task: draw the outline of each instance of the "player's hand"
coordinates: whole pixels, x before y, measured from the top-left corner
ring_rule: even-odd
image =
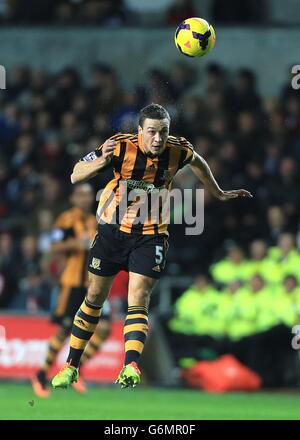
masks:
[[[102,157],[105,159],[111,159],[114,153],[114,152],[116,145],[116,141],[111,139],[109,139],[105,141],[102,148]]]
[[[240,197],[244,197],[251,198],[254,196],[248,191],[243,189],[238,189],[240,190],[222,191],[219,194],[218,192],[217,198],[222,201],[226,201]]]

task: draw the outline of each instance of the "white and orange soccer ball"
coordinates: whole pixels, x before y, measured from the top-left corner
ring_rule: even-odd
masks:
[[[215,32],[213,26],[205,20],[201,18],[194,17],[185,20],[180,24],[176,30],[175,35],[175,42],[176,46],[181,53],[187,56],[192,57],[201,57],[205,55],[210,52],[213,48],[215,44],[216,38]]]

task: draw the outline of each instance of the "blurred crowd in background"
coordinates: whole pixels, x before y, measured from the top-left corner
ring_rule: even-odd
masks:
[[[152,69],[143,81],[130,90],[123,87],[116,73],[110,66],[99,64],[92,67],[89,77],[84,81],[75,69],[68,68],[54,75],[46,71],[20,67],[10,73],[6,92],[1,93],[0,134],[1,151],[0,178],[0,306],[23,308],[29,311],[48,310],[51,306],[52,291],[57,284],[60,269],[58,260],[49,257],[51,229],[56,216],[69,206],[68,200],[71,190],[70,173],[77,160],[116,132],[136,132],[139,109],[150,102],[156,102],[166,106],[172,117],[171,134],[186,137],[194,146],[195,150],[207,160],[220,186],[225,189],[245,188],[252,192],[253,199],[243,199],[222,203],[205,191],[205,226],[202,235],[185,236],[185,225],[171,225],[167,271],[169,275],[188,275],[209,274],[217,287],[225,288],[227,284],[237,279],[246,281],[242,269],[232,277],[241,262],[273,260],[271,265],[263,263],[261,267],[247,273],[248,281],[257,271],[267,281],[276,279],[280,285],[286,275],[296,275],[296,285],[299,279],[300,219],[299,165],[300,157],[300,104],[299,91],[293,90],[287,77],[278,96],[263,98],[257,91],[255,73],[244,68],[229,75],[220,65],[210,64],[201,77],[201,84],[206,92],[199,94],[198,87],[200,79],[184,62],[178,62],[166,70]],[[175,179],[174,186],[180,188],[200,188],[200,184],[187,166]],[[91,181],[96,191],[103,187],[112,176],[109,170]],[[219,271],[210,268],[218,261],[226,262],[225,266]],[[286,261],[285,269],[279,270]]]
[[[278,20],[282,23],[289,21],[291,17],[277,13],[278,6],[282,7],[277,0],[245,0],[241,2],[237,0],[203,0],[199,2],[195,0],[154,0],[150,2],[146,0],[47,0],[42,1],[37,0],[0,0],[0,23],[8,25],[14,24],[21,25],[49,24],[54,25],[90,25],[110,27],[131,26],[141,26],[148,25],[155,26],[176,25],[188,17],[198,16],[207,17],[215,23],[245,24],[258,23],[268,24]],[[293,0],[286,0],[285,4],[293,2],[292,7],[298,7]]]

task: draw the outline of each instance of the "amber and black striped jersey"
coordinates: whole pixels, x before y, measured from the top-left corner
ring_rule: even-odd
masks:
[[[136,215],[141,209],[141,197],[137,195],[134,199],[128,197],[128,189],[141,189],[146,191],[149,200],[152,191],[164,189],[170,190],[172,180],[177,172],[184,166],[190,162],[193,156],[193,146],[184,138],[168,137],[165,149],[161,155],[154,157],[150,157],[145,153],[143,149],[140,135],[126,134],[119,133],[109,138],[116,141],[116,147],[111,162],[114,173],[114,177],[107,185],[101,195],[97,212],[98,221],[106,223],[116,223],[121,231],[128,233],[137,232],[143,234],[167,234],[167,224],[162,220],[161,211],[155,223],[148,212],[140,224],[135,224]],[[93,151],[80,160],[91,161],[101,156],[102,145],[98,150]],[[124,198],[126,198],[126,209],[120,209],[124,204]],[[127,185],[127,192],[124,191],[124,181]],[[152,195],[152,209],[153,207],[153,193]],[[162,211],[162,205],[158,208]]]
[[[52,234],[52,241],[53,243],[66,240],[71,237],[74,238],[85,238],[91,242],[94,237],[96,232],[97,222],[94,215],[84,213],[80,208],[72,208],[59,215],[54,224],[54,228]],[[87,278],[86,263],[88,254],[88,250],[80,250],[67,253],[66,263],[60,281],[63,286],[74,287],[83,287],[87,286]]]

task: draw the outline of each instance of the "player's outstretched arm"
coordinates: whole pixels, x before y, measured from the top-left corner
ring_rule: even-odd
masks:
[[[52,253],[65,253],[74,252],[78,251],[85,250],[85,251],[89,249],[91,244],[91,240],[76,238],[69,238],[69,239],[52,243],[50,249]]]
[[[73,172],[71,175],[71,181],[73,184],[86,181],[93,177],[103,168],[109,164],[112,158],[116,145],[116,141],[109,139],[104,142],[101,149],[101,156],[99,157],[96,156],[95,152],[88,155],[82,160],[77,163],[74,167]]]
[[[253,197],[249,191],[242,189],[228,191],[224,191],[220,188],[213,175],[207,163],[201,156],[194,152],[193,158],[189,164],[191,168],[194,173],[209,191],[217,198],[222,201],[226,201],[234,198],[241,197]]]

